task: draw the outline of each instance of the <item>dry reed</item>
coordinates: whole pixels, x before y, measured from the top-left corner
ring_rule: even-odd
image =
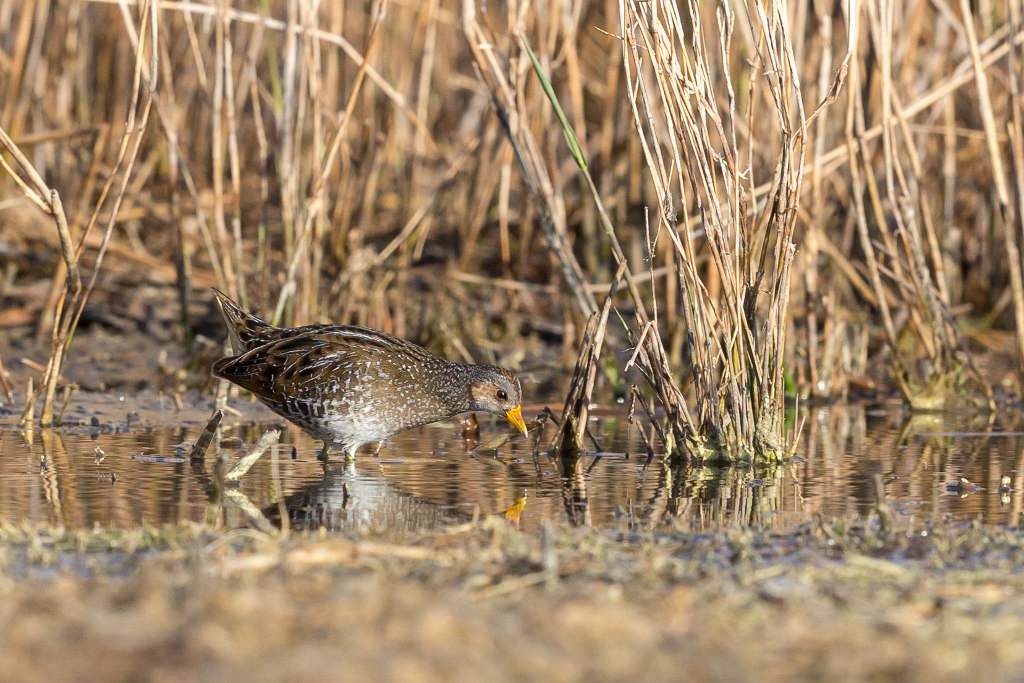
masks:
[[[1024,30],[1019,3],[981,2],[661,3],[480,4],[467,0],[373,3],[0,0],[0,127],[3,132],[4,298],[10,310],[39,311],[20,287],[42,276],[26,254],[53,253],[52,282],[39,324],[51,340],[51,364],[40,382],[42,421],[52,422],[59,371],[87,302],[107,307],[112,290],[145,283],[170,291],[180,307],[178,335],[187,344],[199,323],[191,317],[213,283],[279,322],[356,321],[473,356],[514,356],[525,340],[546,334],[571,349],[623,261],[627,286],[614,298],[637,369],[648,377],[666,449],[752,455],[786,450],[780,418],[784,393],[829,399],[893,385],[912,407],[937,407],[956,389],[984,395],[988,383],[1019,392],[1024,364],[1024,179],[1021,107]],[[971,354],[1001,346],[1009,338],[1017,366],[1009,377],[973,368]],[[567,129],[578,139],[578,159],[565,151]],[[536,344],[518,358],[543,355]]]

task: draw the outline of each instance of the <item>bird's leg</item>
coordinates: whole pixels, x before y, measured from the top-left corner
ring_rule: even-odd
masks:
[[[355,454],[358,446],[353,446],[345,449],[345,462],[350,464],[355,462]]]
[[[330,447],[330,443],[327,441],[325,441],[323,447],[317,456],[317,460],[323,462],[327,462],[329,458]]]
[[[373,453],[373,457],[379,457],[379,453],[386,442],[386,440],[382,440],[377,442]]]

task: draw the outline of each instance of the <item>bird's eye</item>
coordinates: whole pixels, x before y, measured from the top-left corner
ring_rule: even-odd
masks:
[[[506,391],[502,389],[498,389],[497,393],[496,395],[497,399],[502,401],[507,400],[508,396]]]

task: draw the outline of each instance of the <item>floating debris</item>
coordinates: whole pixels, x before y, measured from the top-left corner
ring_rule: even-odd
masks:
[[[220,440],[219,445],[220,449],[229,449],[238,450],[244,448],[244,441],[238,437],[225,437]]]
[[[148,463],[156,463],[179,464],[186,462],[185,458],[179,457],[164,456],[150,455],[138,453],[133,453],[129,455],[130,459]]]
[[[1000,496],[1000,504],[1004,506],[1011,504],[1011,494],[1013,490],[1011,484],[1011,477],[1007,475],[1003,475],[1000,480],[1000,485],[998,489]]]
[[[959,494],[962,497],[966,497],[967,495],[981,491],[983,488],[964,477],[960,477],[959,480],[951,482],[946,485],[946,490],[950,492]]]

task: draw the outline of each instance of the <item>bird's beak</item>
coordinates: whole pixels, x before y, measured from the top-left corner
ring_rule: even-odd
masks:
[[[515,408],[506,412],[506,416],[509,422],[514,426],[524,435],[528,435],[528,431],[521,413],[521,406],[517,405]]]

